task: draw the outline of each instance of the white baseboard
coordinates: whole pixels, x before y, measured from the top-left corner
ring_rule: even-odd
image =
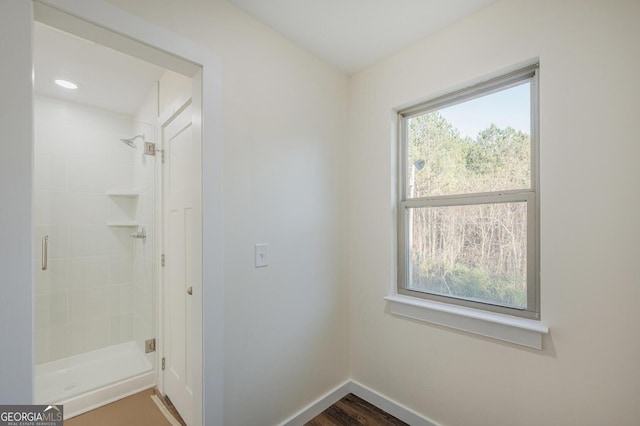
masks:
[[[424,417],[416,412],[393,400],[355,381],[351,380],[349,383],[349,388],[350,392],[364,400],[394,416],[395,417],[412,426],[439,426],[438,424]]]
[[[67,420],[79,415],[103,406],[155,386],[155,373],[151,371],[83,394],[60,402],[64,407],[64,419]]]
[[[352,380],[348,380],[309,405],[287,420],[281,423],[280,426],[302,426],[348,394],[351,393],[383,410],[410,425],[411,426],[439,426],[438,424],[424,417],[412,410],[373,390],[359,383]]]
[[[351,381],[347,381],[309,405],[287,420],[280,424],[280,426],[302,426],[308,422],[345,396],[350,393],[350,389]]]

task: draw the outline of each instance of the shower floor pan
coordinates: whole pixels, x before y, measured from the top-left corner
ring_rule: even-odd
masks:
[[[152,366],[133,341],[131,341],[35,366],[35,401],[39,404],[64,404],[64,417],[69,418],[151,387],[155,385],[155,376]]]

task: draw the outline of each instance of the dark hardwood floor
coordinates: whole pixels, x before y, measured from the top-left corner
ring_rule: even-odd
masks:
[[[393,426],[400,425],[408,426],[407,424],[356,396],[352,394],[349,394],[343,398],[306,424],[305,426],[343,426],[367,425],[371,426],[376,425],[389,425]]]

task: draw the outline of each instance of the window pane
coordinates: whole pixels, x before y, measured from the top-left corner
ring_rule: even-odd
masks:
[[[411,208],[407,210],[409,244],[408,289],[422,292],[467,299],[493,304],[521,308],[527,307],[526,285],[527,257],[527,202],[507,203],[439,207]]]
[[[412,198],[444,195],[476,193],[531,188],[530,101],[530,83],[523,84],[458,104],[407,119],[407,197]]]

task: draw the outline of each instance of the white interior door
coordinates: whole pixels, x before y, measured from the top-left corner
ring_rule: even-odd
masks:
[[[187,106],[163,127],[163,145],[164,153],[163,176],[163,220],[164,224],[163,253],[166,257],[163,277],[164,369],[163,374],[164,390],[188,426],[193,422],[193,344],[192,297],[193,275],[192,254],[194,213],[193,208],[193,169],[194,153],[191,105]]]

